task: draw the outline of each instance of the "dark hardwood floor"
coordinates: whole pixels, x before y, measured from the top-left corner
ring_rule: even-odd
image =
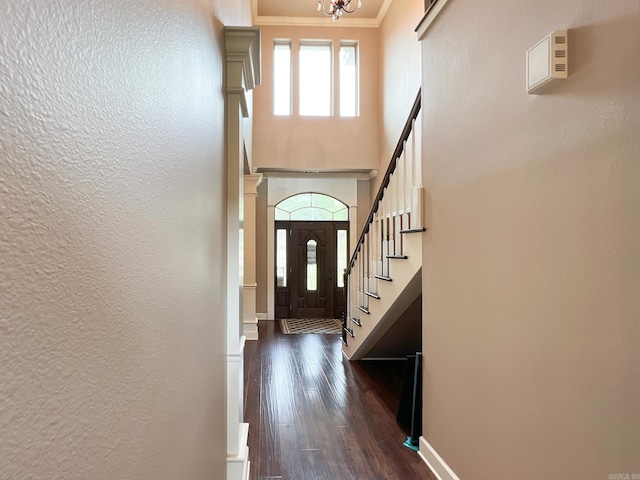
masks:
[[[285,335],[280,332],[279,322],[259,321],[259,341],[247,343],[245,354],[245,419],[250,425],[249,437],[251,480],[388,480],[435,479],[417,453],[403,446],[407,435],[395,421],[397,400],[401,379],[398,365],[374,365],[369,363],[349,362],[342,356],[340,338],[332,335]]]

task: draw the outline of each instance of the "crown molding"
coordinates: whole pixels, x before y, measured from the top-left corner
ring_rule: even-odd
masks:
[[[242,70],[242,78],[230,77],[227,78],[227,86],[234,88],[243,88],[247,90],[251,90],[261,83],[260,44],[260,29],[253,27],[225,27],[225,43],[228,62],[241,64]]]
[[[244,186],[244,195],[250,194],[257,195],[257,187],[260,185],[264,178],[263,174],[246,174],[243,176]]]
[[[381,25],[389,9],[392,2],[392,0],[385,0],[381,6],[381,7],[376,18],[379,27]]]
[[[378,28],[377,19],[371,18],[348,18],[342,17],[338,22],[334,22],[330,17],[323,16],[313,17],[289,17],[267,16],[257,16],[254,20],[254,25],[261,26],[296,26],[329,27],[345,27],[368,28]]]
[[[226,74],[226,90],[228,95],[239,95],[243,116],[248,117],[248,109],[246,95],[246,91],[251,90],[261,83],[260,40],[260,29],[253,27],[225,27],[225,40],[227,65]]]
[[[257,0],[253,0],[252,4],[253,16],[253,23],[257,26],[289,26],[334,27],[367,28],[378,28],[381,24],[391,4],[392,0],[384,0],[377,14],[376,18],[355,18],[343,16],[339,21],[335,22],[331,18],[320,13],[316,16],[312,17],[297,17],[275,16],[259,16],[257,13]]]
[[[312,177],[318,179],[337,179],[346,178],[360,180],[370,180],[376,176],[378,170],[347,170],[339,171],[335,170],[327,171],[308,171],[282,170],[268,170],[262,172],[264,178],[286,178],[290,179],[307,178]]]

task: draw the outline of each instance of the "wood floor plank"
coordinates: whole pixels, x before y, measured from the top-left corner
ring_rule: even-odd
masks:
[[[260,461],[259,472],[261,476],[277,476],[281,475],[281,461],[279,435],[279,424],[277,408],[277,387],[279,379],[274,377],[272,356],[273,352],[267,349],[262,349],[262,367],[261,371],[262,379],[259,392],[260,402],[259,406],[260,410],[260,432],[258,453]]]
[[[435,479],[417,454],[403,446],[407,435],[394,420],[401,379],[399,365],[367,364],[346,361],[342,356],[340,337],[332,335],[285,335],[280,332],[279,322],[259,321],[259,341],[249,343],[245,351],[245,419],[250,423],[249,442],[252,480],[392,480]]]
[[[281,425],[279,430],[280,434],[280,439],[282,451],[282,472],[284,480],[302,479],[304,476],[303,463],[301,455],[301,447],[298,438],[298,432],[295,424],[289,425]]]

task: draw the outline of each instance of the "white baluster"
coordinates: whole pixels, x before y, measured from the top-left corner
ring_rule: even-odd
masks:
[[[368,239],[366,234],[365,236],[363,246],[363,302],[363,306],[368,309],[369,305],[369,297],[364,293],[369,290],[368,279],[368,261],[369,253],[368,248],[369,244]]]
[[[371,225],[369,225],[369,230],[367,234],[368,246],[367,245],[368,253],[367,257],[368,267],[368,271],[367,273],[368,277],[368,291],[372,291],[373,287],[371,280],[373,269],[372,254],[373,248],[373,239],[371,229]]]
[[[370,228],[370,232],[372,245],[371,260],[372,261],[371,278],[373,292],[377,294],[377,280],[374,276],[378,274],[377,264],[376,241],[376,227],[375,214],[374,214]]]
[[[400,243],[400,254],[404,254],[404,237],[399,232],[406,228],[406,223],[404,220],[407,212],[406,203],[406,140],[403,144],[403,150],[398,160],[399,165],[398,186],[398,240]]]
[[[411,221],[413,186],[412,187],[413,177],[413,161],[412,144],[413,138],[411,137],[405,144],[404,157],[405,179],[405,184],[404,207],[405,209],[403,221],[403,229],[412,229]]]
[[[422,154],[421,133],[422,113],[420,112],[413,123],[414,129],[414,155],[416,167],[416,176],[415,174],[416,182],[416,212],[415,214],[416,228],[420,228],[424,227],[423,213],[424,197],[423,199],[424,191],[421,160]]]
[[[384,192],[384,198],[385,212],[384,216],[385,238],[385,245],[384,258],[386,274],[388,276],[390,276],[390,265],[389,260],[387,256],[392,254],[391,222],[391,207],[390,209],[391,201],[391,197],[390,192],[388,186]]]

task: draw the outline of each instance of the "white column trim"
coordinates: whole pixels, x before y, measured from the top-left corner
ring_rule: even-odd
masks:
[[[256,315],[257,276],[256,271],[257,254],[256,247],[257,240],[256,217],[256,201],[258,193],[257,189],[263,178],[262,174],[244,174],[244,267],[243,306],[243,321],[242,331],[248,340],[258,340],[258,327]]]
[[[249,480],[250,469],[248,441],[249,424],[245,423],[241,423],[241,429],[240,440],[241,450],[239,454],[235,456],[231,456],[227,458],[227,478],[235,480]]]
[[[257,188],[261,183],[264,178],[262,174],[244,174],[244,192],[246,196],[252,194],[257,196],[258,192],[257,193]]]
[[[242,323],[241,287],[243,283],[243,273],[240,268],[242,231],[242,222],[241,215],[244,198],[244,154],[243,119],[248,117],[252,109],[250,103],[253,97],[247,92],[260,83],[260,30],[252,27],[225,27],[226,57],[225,147],[226,153],[226,180],[227,194],[225,287],[226,293],[226,377],[227,457],[226,480],[245,480],[248,476],[249,469],[247,439],[248,425],[244,424],[243,387],[244,349],[246,337],[241,335]]]
[[[243,399],[243,383],[237,380],[244,378],[244,351],[246,340],[243,335],[239,341],[238,349],[227,353],[227,426],[228,430],[227,435],[228,446],[227,451],[227,480],[247,480],[249,471],[248,424],[243,423],[244,410]]]
[[[258,331],[258,322],[257,315],[255,311],[257,283],[249,284],[245,283],[243,287],[243,299],[244,303],[243,314],[243,333],[247,340],[258,340],[259,336]]]

